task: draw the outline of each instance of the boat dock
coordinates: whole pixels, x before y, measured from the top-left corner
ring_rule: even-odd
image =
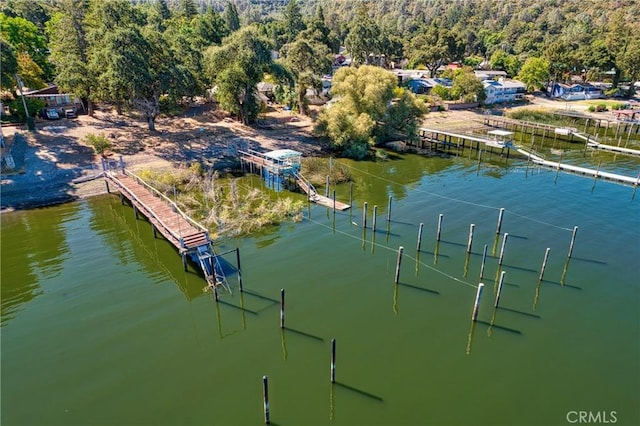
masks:
[[[111,162],[103,161],[103,169],[107,191],[111,193],[110,184],[114,186],[119,192],[122,203],[127,200],[132,206],[137,220],[140,214],[147,218],[151,225],[154,237],[159,233],[168,241],[177,248],[182,258],[184,268],[187,269],[187,256],[191,257],[195,263],[199,264],[209,285],[229,287],[210,239],[206,228],[191,218],[178,207],[176,203],[135,174],[125,168],[122,159],[118,162]]]
[[[600,171],[598,168],[597,170],[547,160],[524,149],[520,148],[516,148],[516,151],[528,158],[534,163],[538,165],[554,169],[585,176],[592,176],[595,180],[599,178],[629,185],[636,187],[640,184],[640,172],[636,178],[609,172]]]
[[[481,137],[476,135],[456,133],[437,129],[421,128],[419,131],[420,139],[419,146],[415,147],[419,150],[439,150],[444,151],[453,149],[457,150],[466,148],[480,150],[482,145],[487,150],[493,153],[493,148],[499,148],[502,155],[505,149],[507,150],[506,155],[509,156],[510,152],[513,147],[510,140],[506,139],[514,133],[501,130],[494,130],[487,133],[493,138],[485,137]]]
[[[296,151],[287,149],[283,149],[264,153],[252,150],[244,151],[237,151],[243,168],[247,165],[251,173],[259,173],[269,188],[277,190],[281,189],[283,181],[287,179],[294,181],[297,185],[307,196],[309,201],[316,204],[342,211],[350,208],[350,205],[322,195],[318,193],[314,186],[300,173],[302,153]]]

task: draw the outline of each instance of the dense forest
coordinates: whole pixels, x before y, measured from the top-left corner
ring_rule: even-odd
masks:
[[[354,64],[388,67],[398,63],[435,72],[442,65],[456,60],[472,68],[484,64],[526,81],[529,87],[543,86],[544,80],[564,81],[577,73],[587,79],[608,80],[615,86],[640,79],[640,3],[635,0],[318,0],[5,0],[0,7],[0,37],[3,101],[19,111],[21,102],[11,102],[19,81],[33,89],[54,81],[61,90],[80,96],[91,114],[93,102],[107,102],[119,110],[139,110],[153,131],[155,118],[163,111],[213,89],[220,105],[246,124],[256,119],[260,108],[255,96],[257,83],[264,79],[277,83],[276,99],[305,113],[307,89],[320,86],[320,76],[328,72],[341,46]]]

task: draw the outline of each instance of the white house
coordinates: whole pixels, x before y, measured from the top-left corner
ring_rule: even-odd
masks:
[[[526,86],[522,82],[515,80],[506,80],[500,79],[499,81],[493,80],[487,80],[483,81],[486,95],[485,104],[490,104],[523,100],[526,92]]]

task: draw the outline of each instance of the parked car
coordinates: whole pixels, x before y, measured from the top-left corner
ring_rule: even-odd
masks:
[[[65,109],[65,116],[67,119],[76,118],[77,116],[77,115],[74,109],[70,108],[69,109]]]
[[[45,111],[46,117],[46,118],[50,120],[56,120],[60,118],[59,114],[58,113],[55,109],[49,109]]]

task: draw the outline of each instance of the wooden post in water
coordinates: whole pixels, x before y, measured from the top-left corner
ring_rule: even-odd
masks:
[[[331,383],[335,383],[336,381],[336,340],[334,337],[331,341]]]
[[[542,281],[543,277],[545,271],[548,258],[550,250],[550,248],[546,248],[546,249],[539,277],[539,280]]]
[[[281,293],[280,314],[280,328],[284,330],[285,316],[285,290],[281,288]]]
[[[395,274],[394,283],[398,284],[399,281],[401,264],[403,252],[403,248],[401,245],[398,250],[397,262]]]
[[[481,266],[480,273],[480,281],[481,279],[482,281],[484,272],[488,246],[485,244],[483,249],[483,253]]]
[[[270,423],[270,410],[269,406],[268,387],[268,376],[264,375],[266,376],[263,376],[263,400],[264,420],[265,424],[269,425]]]
[[[157,238],[157,228],[152,223],[151,227],[152,225],[152,230],[154,238],[154,239]]]
[[[350,188],[349,205],[352,206],[353,206],[353,182],[350,182]],[[351,211],[354,209],[350,208],[350,212]]]
[[[601,160],[599,160],[598,163],[597,168],[594,175],[594,181],[597,180],[598,176],[598,174],[601,164]]]
[[[138,210],[135,205],[136,204],[132,204],[135,218],[136,220],[139,219]]]
[[[504,208],[500,208],[497,225],[496,234],[500,234],[502,223],[504,213],[505,209]]]
[[[387,222],[390,222],[391,218],[391,210],[392,200],[392,196],[389,196],[388,199],[388,203],[387,218]]]
[[[333,190],[333,213],[335,217],[336,209],[336,192],[337,191]]]
[[[237,267],[238,271],[238,278],[239,288],[240,292],[243,292],[243,284],[241,270],[240,255],[239,248],[236,248]]]
[[[363,205],[363,218],[362,216],[363,229],[366,229],[367,225],[367,211],[368,203],[365,201]]]
[[[502,243],[501,250],[499,258],[499,263],[497,263],[501,266],[502,265],[505,249],[506,244],[509,233],[505,233],[503,237],[503,241]]]
[[[417,243],[417,252],[419,252],[421,248],[421,242],[423,229],[424,223],[420,223],[418,232]]]
[[[474,306],[472,314],[472,320],[474,323],[477,319],[479,311],[479,305],[483,290],[484,286],[483,282],[478,284],[477,292],[474,304]]]
[[[372,228],[372,232],[374,232],[375,234],[376,228],[377,214],[378,206],[376,205],[375,204],[373,209]]]
[[[328,199],[329,193],[329,183],[330,177],[328,176],[327,175],[326,180],[325,193],[325,197],[327,197]]]
[[[571,258],[575,240],[576,235],[578,228],[578,226],[574,226],[574,228],[572,234],[569,250],[568,254],[568,258]]]
[[[503,285],[505,273],[507,272],[503,271],[502,270],[501,275],[499,281],[498,288],[495,301],[494,307],[496,307],[497,308],[499,304],[501,293]]]
[[[441,230],[443,218],[443,214],[439,214],[438,224],[437,229],[436,241],[439,242],[440,240],[441,234]]]
[[[467,253],[471,253],[473,239],[474,233],[475,224],[470,224],[469,236],[468,241],[467,249]]]

